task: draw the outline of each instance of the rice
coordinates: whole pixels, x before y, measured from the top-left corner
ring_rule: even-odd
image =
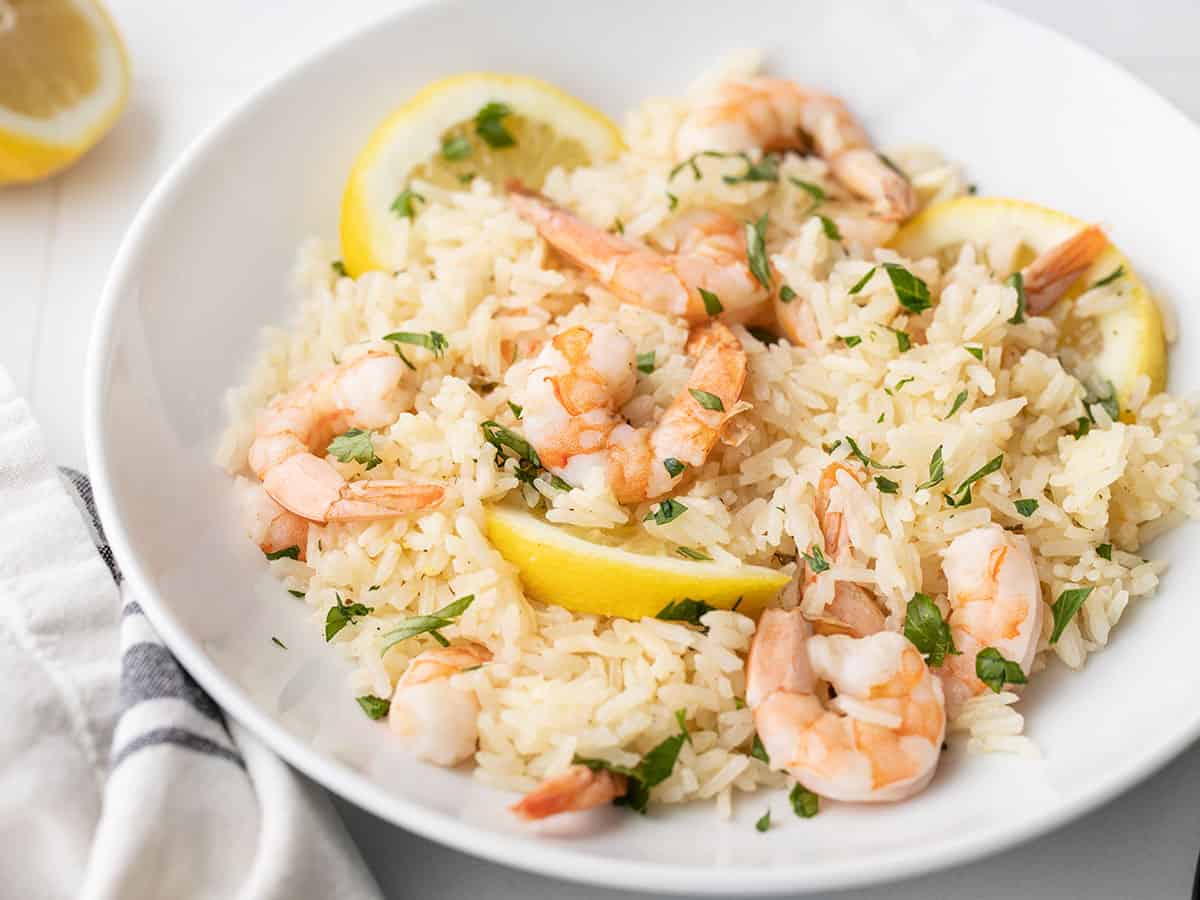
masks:
[[[730,815],[734,792],[788,783],[750,752],[755,726],[744,704],[744,661],[755,623],[737,612],[708,612],[704,632],[671,621],[603,619],[533,602],[524,596],[516,571],[483,536],[483,506],[505,499],[545,504],[547,520],[648,553],[690,545],[716,558],[794,569],[796,554],[820,537],[813,511],[816,482],[830,462],[851,458],[850,435],[864,454],[888,463],[894,494],[841,477],[830,502],[845,513],[858,556],[820,577],[804,608],[819,612],[836,579],[858,581],[878,593],[896,629],[914,592],[945,594],[940,556],[955,536],[989,522],[1022,529],[1033,545],[1047,599],[1075,586],[1094,588],[1079,615],[1051,648],[1047,621],[1041,648],[1075,669],[1105,644],[1128,604],[1155,591],[1165,564],[1141,558],[1139,548],[1169,524],[1198,514],[1195,402],[1139,388],[1119,422],[1093,403],[1091,432],[1073,437],[1087,392],[1060,360],[1058,313],[1011,325],[1016,298],[999,278],[1012,264],[1017,246],[965,247],[947,268],[934,259],[908,260],[855,239],[856,225],[878,237],[879,223],[837,203],[846,197],[821,159],[787,156],[777,185],[723,181],[743,164],[735,159],[700,159],[701,179],[687,172],[670,179],[672,136],[685,108],[681,101],[653,100],[632,115],[626,131],[630,152],[615,161],[547,176],[545,193],[593,222],[623,221],[626,235],[663,242],[675,195],[679,210],[719,206],[748,221],[770,213],[770,261],[814,315],[827,345],[816,349],[763,343],[735,326],[750,363],[735,439],[719,445],[678,497],[689,513],[661,526],[645,519],[650,503],[623,508],[600,482],[555,491],[543,480],[524,486],[482,436],[484,420],[519,427],[509,407],[521,366],[505,371],[503,349],[576,324],[612,323],[658,361],[624,412],[635,426],[650,423],[687,381],[686,327],[676,320],[628,305],[555,257],[484,179],[456,192],[419,184],[427,201],[396,237],[406,265],[393,274],[373,272],[354,280],[333,273],[334,248],[318,239],[301,246],[295,272],[300,311],[287,329],[269,329],[245,385],[229,394],[229,423],[217,456],[230,473],[244,478],[256,412],[276,394],[325,369],[352,345],[397,330],[443,332],[450,345],[444,357],[422,359],[413,407],[373,438],[380,464],[363,477],[439,481],[447,486],[440,506],[415,517],[310,528],[305,563],[282,558],[270,564],[288,588],[302,592],[316,623],[340,597],[371,606],[332,639],[359,667],[351,691],[388,696],[411,658],[431,645],[427,638],[404,641],[381,656],[380,636],[405,617],[429,613],[468,593],[476,600],[443,636],[482,642],[495,654],[493,663],[454,677],[480,700],[475,776],[498,788],[521,791],[566,768],[576,754],[628,765],[678,730],[675,711],[684,710],[690,736],[671,775],[653,791],[656,803],[712,800],[723,815]],[[973,749],[1036,754],[1010,692],[973,697],[952,724]],[[890,153],[910,174],[923,201],[943,199],[967,190],[961,170],[925,147]],[[928,283],[936,305],[919,320],[902,308],[881,269],[852,296],[873,265],[897,261]],[[827,237],[795,179],[820,186],[839,213],[846,247]],[[1004,466],[976,483],[970,506],[950,508],[939,495],[1001,453]],[[1072,314],[1087,320],[1122,303],[1120,289],[1102,286],[1077,298]],[[943,486],[918,489],[939,446],[946,466]],[[889,713],[842,700],[842,712],[869,721],[891,721]],[[1012,500],[1037,497],[1037,511],[1021,517]],[[896,332],[912,330],[912,347],[903,353]],[[355,463],[334,463],[347,477],[363,475]],[[730,64],[740,73],[755,67],[749,55]],[[1096,550],[1111,543],[1111,560]]]

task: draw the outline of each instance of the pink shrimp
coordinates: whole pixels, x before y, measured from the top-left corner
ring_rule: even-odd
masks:
[[[569,766],[562,774],[547,779],[510,808],[519,817],[527,821],[538,820],[566,812],[581,811],[604,805],[625,794],[629,784],[625,776],[605,770],[597,770],[581,764]]]
[[[1108,245],[1108,240],[1102,229],[1094,225],[1085,228],[1039,255],[1036,259],[1022,270],[1022,274],[1028,312],[1035,315],[1043,314],[1056,303]]]
[[[442,766],[453,766],[475,754],[478,739],[479,703],[474,693],[451,685],[452,676],[490,661],[493,656],[485,646],[471,642],[424,651],[411,661],[394,689],[388,715],[389,726],[418,757]]]

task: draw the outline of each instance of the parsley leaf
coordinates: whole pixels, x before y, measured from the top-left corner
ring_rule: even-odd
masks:
[[[1077,426],[1076,430],[1073,434],[1073,437],[1077,440],[1085,436],[1090,432],[1092,423],[1089,417],[1079,417],[1077,420]]]
[[[503,453],[504,448],[511,450],[521,459],[537,467],[541,468],[541,461],[535,449],[524,439],[511,430],[507,429],[492,420],[481,423],[481,428],[487,441]]]
[[[441,150],[441,154],[444,159],[451,161],[458,161],[466,158],[471,154],[472,148],[469,140],[464,134],[451,137],[447,137],[443,139]]]
[[[888,275],[901,306],[914,313],[920,313],[930,308],[932,304],[928,287],[926,283],[899,264],[887,262],[882,264]]]
[[[778,343],[780,339],[778,335],[767,329],[759,326],[747,325],[746,329],[751,336],[765,345],[769,346]]]
[[[390,700],[369,694],[361,696],[355,698],[357,702],[364,712],[370,719],[375,720],[381,719],[387,715],[390,709]]]
[[[616,806],[627,806],[641,813],[645,813],[648,806],[650,790],[668,778],[672,772],[680,752],[689,735],[683,725],[685,721],[684,710],[679,710],[675,716],[680,725],[680,732],[667,738],[648,752],[637,765],[631,768],[614,764],[602,759],[574,756],[573,764],[586,766],[594,771],[606,770],[625,776],[628,780],[627,792],[613,801]]]
[[[624,235],[624,225],[622,220],[618,217],[614,219],[611,229],[614,232],[619,235]]]
[[[911,349],[911,336],[905,331],[885,326],[894,334],[897,340],[899,353],[904,353]]]
[[[881,475],[877,475],[874,480],[881,493],[896,494],[899,492],[899,484]]]
[[[300,546],[293,545],[283,549],[271,552],[264,551],[266,559],[271,561],[283,558],[289,558],[295,560],[299,560],[300,550]]]
[[[862,337],[855,335],[850,335],[848,336],[838,336],[837,339],[845,343],[848,348],[852,348],[862,343]]]
[[[786,284],[780,287],[779,296],[780,301],[786,304],[791,302],[797,296],[795,291],[790,286]]]
[[[769,808],[755,823],[755,830],[761,833],[768,831],[771,826],[771,813]]]
[[[706,312],[710,317],[716,316],[723,312],[724,308],[720,300],[717,295],[703,288],[697,288],[698,291],[703,301]]]
[[[676,601],[670,602],[656,614],[655,618],[662,620],[686,622],[691,625],[704,628],[700,620],[707,613],[717,608],[704,601],[687,598]]]
[[[335,275],[342,277],[348,277],[348,273],[342,260],[334,260],[331,264],[331,268]]]
[[[658,525],[663,525],[677,518],[687,510],[687,506],[672,498],[667,498],[657,503],[657,510],[648,511],[643,521],[653,520]]]
[[[967,346],[963,348],[978,360],[982,362],[984,351],[982,347],[973,347]]]
[[[796,784],[788,795],[794,812],[800,818],[811,818],[818,814],[819,808],[819,799],[818,795],[808,790],[799,784]]]
[[[508,403],[509,408],[517,419],[522,419],[523,407],[509,400]]]
[[[809,568],[814,574],[823,572],[828,570],[830,566],[821,549],[818,545],[812,544],[810,553],[805,553],[801,552],[801,556],[805,561]]]
[[[776,157],[770,154],[764,156],[760,162],[754,164],[747,154],[743,153],[740,156],[747,167],[743,172],[735,175],[723,175],[723,181],[728,184],[734,184],[748,182],[778,182],[778,163]]]
[[[758,734],[755,733],[749,755],[753,758],[757,759],[766,764],[770,764],[769,756]]]
[[[289,588],[288,593],[291,595],[298,598],[306,598],[306,592],[294,590]]]
[[[511,115],[513,111],[507,104],[500,102],[489,102],[476,113],[475,120],[475,133],[493,149],[502,149],[514,146],[516,141],[503,125],[503,119]]]
[[[1104,559],[1110,561],[1112,560],[1112,545],[1108,543],[1097,545],[1096,551],[1099,556]]]
[[[1036,499],[1019,499],[1013,502],[1018,513],[1024,517],[1029,518],[1037,509],[1040,502]]]
[[[1115,270],[1092,285],[1092,288],[1102,287],[1111,283],[1124,276],[1125,273],[1123,265],[1119,265]]]
[[[645,374],[649,374],[653,372],[655,368],[655,359],[656,351],[653,350],[637,354],[636,361],[638,370]]]
[[[272,636],[271,640],[275,644],[284,650],[288,649],[286,645],[276,636]]]
[[[383,461],[374,453],[371,432],[363,429],[351,429],[341,435],[334,437],[326,448],[326,452],[344,463],[354,461],[365,465],[367,470],[372,469]]]
[[[664,467],[668,473],[672,478],[676,478],[682,474],[687,466],[674,457],[670,457],[663,460]]]
[[[681,546],[676,548],[676,553],[684,558],[695,561],[712,561],[712,557],[702,551],[687,547]]]
[[[817,204],[823,203],[826,199],[826,193],[823,188],[813,183],[802,180],[793,176],[788,176],[788,181],[808,194],[813,200]]]
[[[669,211],[673,211],[677,208],[678,204],[678,197],[674,194],[670,192],[665,192],[668,199],[669,207]]]
[[[849,289],[848,294],[853,295],[859,294],[869,282],[877,270],[877,267],[873,266],[864,276]]]
[[[960,651],[955,647],[949,625],[943,618],[940,610],[930,597],[922,593],[915,593],[907,605],[903,632],[905,636],[927,659],[930,666],[935,668],[942,665],[947,655],[959,655]]]
[[[1095,588],[1092,587],[1065,590],[1061,593],[1055,603],[1051,605],[1053,621],[1053,628],[1049,641],[1050,645],[1056,643],[1067,626],[1079,611],[1088,597]]]
[[[416,213],[416,209],[414,205],[414,201],[425,202],[425,198],[408,188],[404,188],[395,198],[390,207],[390,211],[403,218],[413,219]]]
[[[694,178],[697,182],[702,179],[702,174],[697,164],[697,160],[704,157],[715,158],[725,158],[730,156],[731,154],[713,150],[708,150],[695,153],[672,168],[668,175],[668,181],[673,180],[684,168],[690,168]]]
[[[1017,305],[1013,316],[1007,321],[1011,324],[1018,324],[1024,322],[1025,318],[1025,312],[1027,304],[1022,272],[1018,271],[1012,273],[1007,280],[1006,283],[1015,289],[1017,296]]]
[[[1085,399],[1085,408],[1088,408],[1090,417],[1090,405],[1099,404],[1106,412],[1112,420],[1117,421],[1120,416],[1120,407],[1113,383],[1105,378],[1104,383],[1108,389],[1104,395],[1099,394],[1090,396]]]
[[[432,352],[434,356],[439,358],[443,355],[450,344],[443,334],[437,331],[431,331],[427,333],[401,332],[395,332],[384,335],[382,339],[397,344],[407,344],[422,347]]]
[[[944,495],[947,503],[952,507],[959,507],[969,504],[972,500],[971,485],[1002,467],[1004,455],[1001,454],[990,460],[983,466],[964,480],[955,490],[952,496],[948,494]]]
[[[702,408],[712,411],[724,412],[725,408],[720,398],[713,394],[705,391],[689,388],[689,393]]]
[[[832,241],[839,242],[843,239],[835,221],[824,215],[818,215],[825,237]]]
[[[474,595],[466,595],[439,609],[430,614],[414,616],[401,620],[397,627],[383,635],[383,645],[381,649],[381,655],[397,643],[422,634],[428,633],[444,646],[448,646],[448,641],[439,633],[440,629],[450,626],[474,601]]]
[[[863,453],[853,438],[846,436],[845,439],[852,453],[864,466],[882,469],[895,469],[902,468],[903,464],[887,465],[880,463]]]
[[[900,391],[903,387],[905,385],[915,380],[915,377],[911,376],[900,379],[891,389],[885,387],[885,392],[891,396]]]
[[[768,220],[768,216],[765,212],[760,219],[754,223],[746,222],[745,227],[745,236],[747,248],[748,263],[752,273],[765,290],[772,290],[772,278],[765,248],[765,236]]]
[[[999,693],[1003,688],[1005,684],[1027,684],[1027,678],[1018,663],[1004,658],[1000,652],[992,646],[979,651],[976,657],[976,676],[995,693]]]
[[[949,412],[943,417],[943,421],[947,420],[953,416],[961,407],[968,397],[968,391],[964,389],[957,395]]]
[[[325,640],[328,642],[348,624],[354,624],[355,617],[367,616],[375,609],[358,602],[347,604],[343,604],[340,594],[337,594],[335,603],[328,611],[325,622]]]

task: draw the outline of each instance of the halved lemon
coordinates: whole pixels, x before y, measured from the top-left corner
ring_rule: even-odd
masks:
[[[126,53],[120,37],[102,7],[92,0],[0,0],[0,185],[40,180],[71,164],[101,139],[112,125],[125,104],[129,80]]]
[[[378,127],[354,163],[342,201],[341,238],[344,265],[352,276],[373,269],[394,269],[400,261],[394,248],[396,231],[402,216],[419,215],[421,200],[406,191],[414,177],[450,188],[462,188],[475,178],[485,178],[498,185],[513,177],[536,189],[555,165],[569,168],[614,157],[624,148],[619,128],[603,114],[549,83],[531,77],[486,73],[467,73],[429,84]]]
[[[1066,303],[1097,282],[1121,269],[1122,274],[1116,282],[1126,300],[1120,307],[1088,322],[1068,314],[1063,322],[1062,341],[1076,348],[1090,360],[1096,378],[1110,380],[1123,410],[1138,375],[1149,375],[1152,392],[1164,389],[1166,377],[1166,346],[1159,309],[1126,257],[1111,243],[1079,278],[1061,303]],[[1020,200],[965,196],[931,206],[899,230],[890,246],[908,257],[937,256],[948,262],[965,241],[982,245],[1009,241],[1017,245],[1015,268],[1022,268],[1038,255],[1086,227],[1087,223],[1067,214]]]
[[[524,509],[505,506],[490,507],[485,514],[487,537],[504,558],[518,567],[525,591],[531,598],[580,612],[633,619],[656,615],[669,604],[687,598],[702,600],[715,607],[729,610],[736,604],[739,612],[754,616],[775,599],[791,578],[775,569],[752,565],[731,566],[708,561],[645,555],[585,540],[568,528],[553,524]]]

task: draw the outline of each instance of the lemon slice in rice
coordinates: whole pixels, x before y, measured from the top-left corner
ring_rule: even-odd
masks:
[[[128,93],[129,76],[125,50],[119,36],[100,4],[88,0],[0,0],[0,185],[40,180],[73,163],[104,136],[122,110]]]
[[[431,83],[388,117],[376,130],[354,163],[342,201],[341,238],[344,267],[353,276],[372,269],[391,269],[399,266],[395,237],[401,218],[420,214],[421,200],[408,191],[413,178],[453,189],[462,189],[475,178],[485,178],[498,186],[515,177],[532,187],[540,187],[547,173],[556,166],[570,168],[615,157],[624,147],[619,128],[603,114],[551,84],[530,77],[487,73],[468,73]]]
[[[777,570],[751,565],[731,566],[710,561],[645,555],[585,540],[565,527],[557,526],[524,509],[505,506],[489,507],[485,514],[487,537],[502,556],[519,569],[525,592],[531,598],[579,612],[634,619],[655,615],[671,603],[687,598],[703,601],[716,608],[729,609],[736,604],[739,612],[754,616],[775,599],[791,578]]]
[[[1166,345],[1159,309],[1125,256],[1111,243],[1079,278],[1060,304],[1069,302],[1091,286],[1120,270],[1122,275],[1113,281],[1126,299],[1121,306],[1087,321],[1068,312],[1062,327],[1062,341],[1089,360],[1097,379],[1110,381],[1123,411],[1139,375],[1149,376],[1152,391],[1162,391],[1166,377]],[[945,263],[952,262],[963,242],[980,245],[1009,242],[1017,246],[1014,268],[1024,267],[1038,255],[1073,235],[1088,224],[1067,214],[1019,200],[965,196],[931,206],[899,230],[890,245],[907,257],[937,256]]]

